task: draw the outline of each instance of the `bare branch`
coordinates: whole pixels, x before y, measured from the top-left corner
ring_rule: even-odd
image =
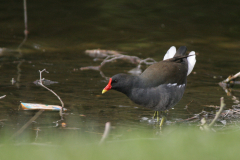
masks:
[[[108,56],[109,55],[118,55],[122,53],[123,52],[120,52],[112,50],[106,50],[98,49],[94,49],[92,50],[86,50],[85,53],[91,57],[98,58],[103,58]]]
[[[89,56],[94,57],[98,57],[105,58],[101,63],[99,66],[94,66],[82,67],[79,69],[84,70],[96,70],[100,71],[101,67],[105,65],[106,63],[113,62],[120,59],[123,60],[128,61],[133,64],[137,64],[138,66],[136,67],[140,69],[142,63],[143,64],[150,65],[156,63],[156,61],[154,59],[150,58],[142,59],[136,56],[134,56],[124,55],[119,52],[115,51],[101,50],[87,50],[84,52],[88,53]]]
[[[44,85],[43,86],[42,79],[43,81],[42,76],[42,72],[50,73],[47,71],[45,70],[47,69],[43,69],[41,72],[39,69],[40,75],[40,81],[37,83],[46,89],[51,92],[60,100],[62,107],[61,111],[60,109],[60,114],[62,121],[63,119],[63,112],[64,104],[60,97],[52,90],[47,87]]]
[[[212,127],[213,125],[219,117],[221,114],[223,110],[226,105],[224,102],[224,97],[221,97],[220,102],[220,108],[218,112],[216,112],[216,114],[214,118],[210,124],[209,123],[209,127]]]
[[[207,124],[206,120],[204,119],[206,118],[202,118],[201,120],[201,124],[200,129],[203,130],[210,131],[211,128],[215,123],[220,116],[223,111],[223,110],[226,105],[224,102],[224,98],[222,97],[220,100],[220,108],[218,112],[216,112],[216,114],[214,118],[210,124]]]
[[[147,65],[151,65],[157,62],[153,59],[151,58],[147,58],[140,61],[140,65],[141,64],[143,63]],[[150,61],[150,62],[149,63],[149,61]]]
[[[138,64],[142,61],[141,60],[140,58],[135,56],[121,55],[110,55],[112,56],[107,56],[100,65],[101,67],[106,63],[108,63],[116,60],[119,59],[127,60],[134,64]]]
[[[98,70],[96,71],[100,70],[100,67],[102,66],[88,66],[86,67],[82,67],[79,69],[84,70]]]
[[[238,78],[236,77],[240,77],[240,72],[236,73],[234,76],[230,76],[225,80],[222,82],[227,83],[228,83],[232,80]]]

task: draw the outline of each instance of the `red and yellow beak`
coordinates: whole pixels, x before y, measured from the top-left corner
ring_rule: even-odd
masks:
[[[102,90],[102,94],[103,94],[112,88],[111,84],[112,80],[112,78],[110,78],[108,83],[106,87]]]

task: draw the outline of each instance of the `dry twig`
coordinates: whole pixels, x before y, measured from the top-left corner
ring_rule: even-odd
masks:
[[[6,95],[4,95],[0,97],[0,99],[2,99],[6,97]]]
[[[99,143],[99,145],[103,143],[106,138],[107,138],[110,131],[111,125],[110,121],[109,123],[108,121],[105,125],[105,129],[102,137]]]
[[[229,76],[227,79],[222,82],[224,83],[228,83],[233,80],[237,78],[238,77],[240,77],[240,72],[237,73],[233,76]]]
[[[206,124],[206,122],[205,118],[202,118],[201,121],[202,124],[200,128],[202,130],[208,130],[206,131],[210,130],[210,129],[214,124],[217,120],[221,114],[223,110],[226,105],[224,102],[224,98],[222,97],[220,100],[220,108],[218,112],[216,112],[216,114],[214,118],[210,124]]]
[[[224,98],[222,97],[221,96],[220,103],[220,108],[218,112],[217,111],[215,117],[209,125],[209,127],[212,127],[213,125],[219,117],[221,114],[223,110],[226,105],[224,102]]]
[[[219,82],[219,86],[222,87],[222,88],[226,93],[228,96],[232,96],[233,95],[232,91],[236,92],[240,92],[239,90],[236,90],[232,89],[233,85],[236,84],[240,84],[240,81],[235,81],[236,78],[240,77],[240,72],[239,72],[234,75],[233,76],[231,75],[226,79],[221,82]]]
[[[118,55],[122,53],[123,52],[120,52],[112,50],[106,50],[98,49],[94,49],[92,50],[86,50],[85,53],[91,57],[98,58],[104,58],[108,56],[109,55]]]
[[[105,57],[105,58],[101,63],[99,66],[92,66],[82,67],[79,69],[84,70],[96,70],[100,71],[101,67],[103,67],[106,63],[113,62],[113,61],[121,59],[122,60],[128,61],[133,64],[138,64],[137,68],[140,68],[142,63],[143,64],[150,65],[156,63],[156,61],[154,59],[150,58],[142,59],[136,56],[134,56],[124,55],[119,52],[115,51],[101,50],[86,50],[86,53],[91,53],[90,56],[101,57]]]
[[[61,102],[62,108],[60,111],[61,120],[63,120],[63,112],[64,104],[60,97],[52,90],[47,87],[44,85],[43,86],[42,79],[43,81],[42,76],[42,72],[46,71],[44,72],[49,73],[49,72],[45,70],[47,69],[43,69],[41,72],[39,69],[40,75],[40,79],[38,83],[40,85],[46,89],[54,94],[60,101]]]

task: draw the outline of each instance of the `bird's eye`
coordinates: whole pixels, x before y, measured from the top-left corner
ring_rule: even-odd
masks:
[[[117,80],[113,80],[112,83],[117,83]]]

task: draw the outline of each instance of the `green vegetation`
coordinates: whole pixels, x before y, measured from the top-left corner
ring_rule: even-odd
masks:
[[[18,144],[20,145],[6,143],[1,145],[1,151],[0,155],[1,159],[16,159],[20,160],[22,159],[26,160],[30,159],[39,160],[37,159],[51,160],[55,159],[59,160],[80,159],[101,159],[106,160],[127,159],[131,160],[135,159],[139,160],[140,159],[165,159],[184,160],[189,159],[193,160],[200,159],[209,159],[213,160],[226,159],[239,159],[239,151],[240,145],[239,141],[240,135],[240,131],[228,132],[229,133],[209,132],[204,132],[199,130],[198,128],[192,129],[184,127],[179,128],[171,127],[166,127],[162,134],[156,136],[156,133],[147,134],[143,132],[143,134],[130,132],[130,135],[123,137],[127,139],[111,140],[111,135],[108,140],[107,139],[103,145],[99,145],[97,139],[94,143],[92,139],[87,139],[83,137],[78,138],[71,136],[65,135],[64,138],[52,138],[52,140],[57,140],[62,143],[55,144],[51,143],[31,144]]]

